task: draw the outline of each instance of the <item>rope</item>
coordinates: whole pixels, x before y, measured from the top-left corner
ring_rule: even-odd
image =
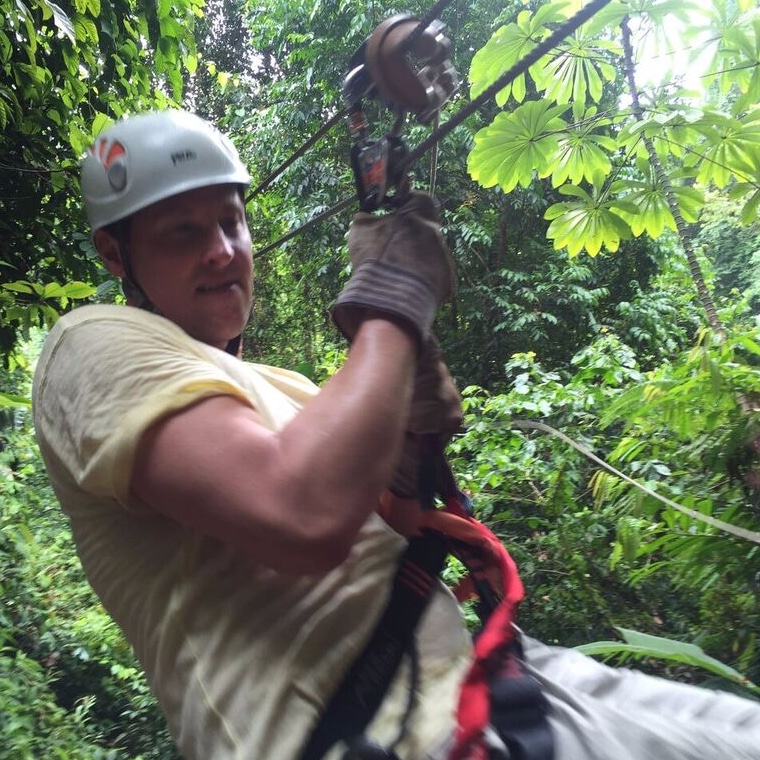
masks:
[[[756,544],[760,544],[760,532],[753,531],[739,527],[687,507],[657,493],[641,483],[626,475],[596,455],[587,448],[553,427],[540,422],[528,420],[512,420],[512,426],[521,429],[534,429],[551,434],[569,445],[610,473],[639,489],[647,495],[676,510],[696,520],[707,524],[716,529]]]

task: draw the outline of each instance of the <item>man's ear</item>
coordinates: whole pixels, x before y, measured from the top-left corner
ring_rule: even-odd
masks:
[[[126,273],[122,259],[120,246],[116,238],[104,229],[99,229],[94,234],[93,241],[99,255],[105,266],[111,274],[120,278],[124,278]]]

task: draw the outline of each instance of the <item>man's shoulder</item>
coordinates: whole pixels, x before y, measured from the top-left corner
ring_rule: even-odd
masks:
[[[133,307],[118,305],[97,304],[81,306],[62,316],[52,328],[46,338],[38,360],[35,376],[38,380],[52,372],[82,374],[95,372],[103,377],[105,367],[114,372],[122,365],[134,368],[160,356],[180,354],[199,358],[200,350],[185,332],[165,318]]]
[[[91,304],[78,307],[62,316],[57,322],[54,330],[65,330],[84,325],[95,327],[101,325],[106,326],[110,324],[121,325],[129,324],[142,325],[153,329],[157,324],[166,323],[176,329],[180,329],[164,318],[145,310],[125,305],[107,304]]]
[[[46,340],[47,347],[52,347],[64,342],[71,348],[78,346],[97,346],[101,351],[108,347],[125,349],[132,342],[139,341],[166,342],[173,345],[194,342],[181,328],[163,317],[141,309],[124,305],[104,304],[92,304],[79,307],[62,316],[52,328]]]

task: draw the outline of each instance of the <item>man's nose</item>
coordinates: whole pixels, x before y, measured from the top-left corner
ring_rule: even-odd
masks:
[[[224,265],[230,261],[235,255],[234,247],[232,241],[221,225],[218,225],[210,232],[209,237],[204,253],[204,263],[212,265]]]

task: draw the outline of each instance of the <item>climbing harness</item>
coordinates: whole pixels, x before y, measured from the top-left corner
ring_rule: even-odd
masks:
[[[300,760],[320,760],[339,740],[348,745],[342,760],[398,760],[395,750],[413,716],[417,666],[414,633],[449,553],[463,562],[469,574],[458,596],[477,596],[482,629],[475,638],[472,664],[461,688],[453,745],[447,755],[448,760],[552,760],[554,743],[547,716],[547,703],[536,680],[525,671],[515,617],[524,590],[513,561],[494,533],[473,518],[469,499],[456,487],[452,472],[439,447],[431,445],[420,467],[420,501],[423,511],[417,535],[412,537],[399,563],[388,604],[363,652],[350,668],[314,730]],[[404,656],[408,656],[411,664],[409,699],[397,739],[388,746],[379,746],[364,734],[386,693]],[[444,505],[442,509],[435,506],[436,496]]]

